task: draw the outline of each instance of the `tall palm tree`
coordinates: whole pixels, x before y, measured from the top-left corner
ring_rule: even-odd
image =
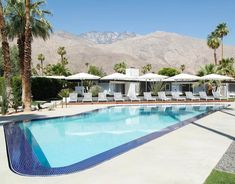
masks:
[[[24,85],[24,89],[25,93],[24,94],[24,98],[25,102],[24,103],[26,112],[27,111],[31,111],[31,73],[31,39],[32,39],[30,19],[30,0],[25,0],[25,13],[26,17],[25,26],[25,33],[24,52],[24,80],[25,84]]]
[[[44,71],[43,61],[45,60],[45,57],[42,53],[38,55],[38,59],[40,62],[40,67],[39,67],[41,71],[41,74],[43,77]]]
[[[6,31],[5,22],[3,11],[2,1],[0,0],[0,29],[2,41],[2,49],[4,64],[4,76],[6,83],[7,95],[9,98],[10,94],[11,88],[10,72],[11,68],[10,61],[10,52],[8,40]]]
[[[224,57],[224,47],[223,40],[224,36],[228,35],[229,31],[229,30],[226,23],[222,23],[220,24],[216,27],[215,34],[216,32],[217,36],[221,39],[222,48],[221,46],[221,61]]]
[[[142,73],[144,74],[151,71],[152,67],[152,65],[150,64],[148,64],[142,67]]]
[[[184,71],[186,67],[183,63],[180,67],[181,72],[185,72]]]
[[[217,59],[217,54],[216,52],[220,45],[220,42],[218,37],[215,32],[213,32],[208,36],[207,41],[207,43],[208,47],[214,50],[214,57],[215,65],[216,65],[218,64]]]
[[[59,54],[61,58],[61,62],[64,66],[66,63],[65,61],[67,61],[65,57],[63,57],[67,54],[66,53],[65,47],[59,47],[57,51],[58,55]]]
[[[24,76],[24,53],[25,47],[24,49],[25,37],[25,27],[26,23],[25,4],[25,0],[8,0],[6,6],[5,11],[7,19],[6,23],[6,27],[9,39],[13,39],[17,38],[17,42],[19,54],[20,66],[20,72],[22,80],[22,98],[24,104],[24,83],[25,85]],[[30,19],[31,27],[31,33],[33,37],[37,37],[42,38],[45,40],[49,38],[50,34],[52,31],[52,27],[50,23],[46,20],[46,16],[52,14],[48,11],[43,9],[41,9],[41,6],[45,4],[45,0],[40,0],[35,2],[31,3],[30,13],[31,15]]]

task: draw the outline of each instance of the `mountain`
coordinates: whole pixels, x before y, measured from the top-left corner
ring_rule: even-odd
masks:
[[[136,34],[134,33],[124,32],[120,33],[114,32],[100,32],[92,31],[94,32],[89,32],[78,35],[83,38],[98,44],[111,44],[121,40],[124,40],[130,38],[136,37]]]
[[[151,64],[154,72],[163,67],[175,67],[179,68],[182,64],[186,65],[186,72],[195,73],[203,65],[214,62],[213,55],[213,50],[208,48],[205,40],[194,38],[173,33],[163,32],[157,32],[142,36],[138,35],[121,40],[108,44],[97,44],[97,42],[80,35],[79,36],[64,32],[59,32],[51,35],[50,39],[46,41],[39,39],[34,39],[32,49],[33,64],[34,66],[38,63],[37,56],[39,53],[43,53],[46,57],[45,64],[54,63],[58,62],[60,57],[57,53],[57,48],[61,46],[65,46],[67,51],[67,55],[69,62],[69,68],[73,73],[77,72],[88,71],[84,63],[89,63],[103,68],[108,73],[113,73],[113,66],[117,63],[124,61],[127,63],[128,67],[133,67],[140,68],[147,64]],[[225,45],[224,52],[225,57],[235,57],[235,47]],[[220,47],[217,52],[220,59]],[[94,34],[97,35],[101,35],[106,33]]]

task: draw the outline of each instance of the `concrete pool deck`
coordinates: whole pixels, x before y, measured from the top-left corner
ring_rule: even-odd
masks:
[[[143,184],[157,184],[202,184],[228,148],[235,136],[235,103],[230,103],[231,107],[225,110],[219,111],[194,122],[193,124],[190,124],[141,146],[103,163],[92,168],[84,171],[66,175],[47,177],[30,177],[20,176],[14,173],[9,169],[4,135],[3,126],[0,126],[0,184],[33,184],[42,184],[40,183],[50,184],[54,183],[59,184],[65,183],[100,184],[124,184],[128,183]],[[0,121],[7,120],[16,120],[28,118],[48,117],[57,116],[70,115],[98,108],[106,107],[108,105],[84,105],[70,107],[66,109],[58,109],[54,111],[46,111],[34,112],[30,114],[19,114],[14,116],[4,117],[0,117]]]

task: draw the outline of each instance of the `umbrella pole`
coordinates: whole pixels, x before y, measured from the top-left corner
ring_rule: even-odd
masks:
[[[145,89],[147,93],[147,79],[146,81],[146,89]]]

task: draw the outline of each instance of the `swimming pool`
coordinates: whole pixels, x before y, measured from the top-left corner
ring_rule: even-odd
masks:
[[[82,170],[93,166],[143,144],[187,124],[216,110],[223,108],[223,106],[207,106],[203,105],[199,106],[185,105],[132,105],[130,106],[118,106],[105,108],[73,116],[58,118],[53,118],[38,120],[33,120],[29,122],[25,122],[11,123],[4,126],[9,158],[10,167],[14,172],[25,175],[43,175],[64,174]]]

